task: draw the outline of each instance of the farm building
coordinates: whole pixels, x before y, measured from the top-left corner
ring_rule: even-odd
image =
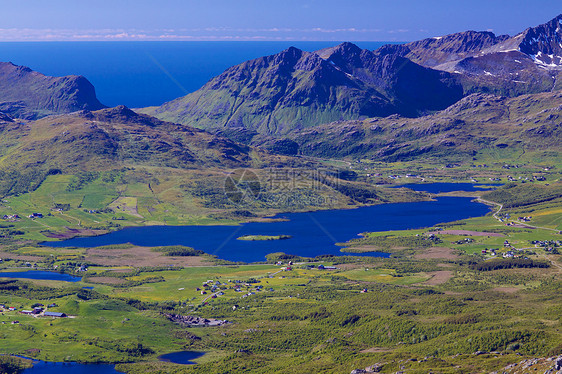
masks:
[[[47,317],[54,317],[63,318],[68,316],[64,313],[56,312],[47,312],[49,311],[45,312],[44,313],[43,315]]]

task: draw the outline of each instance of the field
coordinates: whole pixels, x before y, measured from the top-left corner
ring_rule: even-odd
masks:
[[[420,260],[342,258],[342,263],[305,262],[285,271],[274,265],[232,265],[167,269],[119,267],[90,267],[82,281],[75,284],[52,281],[3,281],[0,285],[0,303],[27,310],[35,303],[58,305],[48,309],[63,312],[72,317],[57,319],[27,316],[5,310],[1,316],[3,327],[2,351],[56,361],[135,361],[139,363],[119,365],[128,372],[144,372],[149,367],[158,367],[165,372],[226,372],[237,365],[245,365],[251,372],[309,372],[313,369],[337,373],[380,363],[387,373],[403,365],[422,372],[438,362],[444,372],[456,372],[458,364],[466,370],[484,371],[520,360],[516,354],[546,356],[560,353],[560,334],[557,330],[560,307],[558,301],[560,269],[555,266],[545,269],[477,271],[459,261],[442,259]],[[154,361],[159,354],[186,349],[207,351],[197,366],[187,367]],[[225,319],[233,323],[217,327],[188,327],[172,323],[162,313],[175,313]],[[477,351],[488,352],[467,363],[466,359]],[[318,269],[319,264],[335,266],[334,270]],[[550,260],[557,262],[559,255],[549,255]],[[298,363],[298,370],[288,361]]]
[[[284,240],[289,239],[292,237],[289,235],[246,235],[241,237],[237,238],[237,240],[256,241],[281,240]]]

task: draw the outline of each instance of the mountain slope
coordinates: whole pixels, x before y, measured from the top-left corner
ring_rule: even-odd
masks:
[[[379,56],[370,51],[361,49],[350,43],[344,43],[336,47],[312,53],[290,48],[278,54],[249,61],[231,68],[209,82],[198,91],[155,108],[146,108],[144,112],[166,120],[208,128],[242,127],[269,134],[281,134],[335,120],[389,115],[395,113],[412,116],[431,110],[443,109],[461,98],[462,90],[450,74],[421,67],[407,59],[395,55]]]
[[[49,115],[67,113],[80,110],[97,110],[105,107],[96,98],[94,87],[88,80],[81,76],[52,77],[43,75],[28,68],[0,61],[0,111],[13,117],[25,119],[36,119]]]
[[[19,122],[5,123],[2,129],[1,146],[4,154],[0,166],[20,164],[26,160],[36,164],[48,163],[55,167],[64,167],[70,169],[85,167],[115,167],[117,163],[185,168],[200,166],[222,165],[226,167],[234,167],[248,165],[250,148],[198,129],[162,121],[146,115],[138,114],[123,106],[91,112],[82,111],[67,115],[53,116],[24,124]],[[13,147],[7,147],[7,141],[11,137],[16,143]]]
[[[250,166],[252,161],[250,154],[251,148],[191,127],[164,122],[152,117],[137,114],[125,107],[119,107],[94,111],[81,111],[65,115],[51,116],[31,122],[11,121],[0,121],[0,192],[33,190],[34,185],[41,182],[46,175],[53,173],[71,174],[86,171],[98,171],[118,169],[131,166],[142,166],[164,168],[192,169],[214,167],[230,168]],[[275,160],[274,156],[259,154],[265,162]]]
[[[284,211],[345,207],[358,204],[424,198],[424,194],[410,194],[397,191],[385,191],[355,180],[355,174],[332,167],[326,167],[313,160],[273,155],[191,127],[162,121],[147,115],[137,114],[124,106],[96,111],[82,111],[25,122],[18,120],[0,121],[0,192],[1,196],[24,194],[24,200],[51,210],[57,196],[57,203],[67,205],[73,202],[72,208],[83,212],[82,200],[101,199],[96,209],[111,209],[116,212],[130,213],[144,223],[161,224],[188,222],[195,217],[229,217],[237,220]],[[75,200],[67,193],[74,191],[83,198]],[[124,209],[121,200],[130,202],[132,210]],[[287,190],[283,186],[294,185],[298,174],[299,185]]]
[[[434,158],[442,163],[462,161],[471,161],[491,152],[501,157],[519,157],[525,154],[539,154],[559,156],[561,150],[560,141],[562,137],[562,92],[554,92],[519,96],[515,98],[508,98],[485,94],[472,94],[444,110],[430,115],[417,118],[408,118],[397,116],[390,116],[386,118],[375,118],[358,121],[341,121],[302,130],[289,135],[284,141],[293,143],[293,152],[317,157],[338,158],[370,158],[381,161],[405,161]],[[265,139],[260,135],[248,138],[251,145],[267,148],[282,140]]]

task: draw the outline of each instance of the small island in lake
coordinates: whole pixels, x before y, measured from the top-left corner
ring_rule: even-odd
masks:
[[[280,240],[284,240],[292,238],[292,236],[290,235],[243,235],[245,236],[238,237],[237,240],[254,241],[261,241]]]

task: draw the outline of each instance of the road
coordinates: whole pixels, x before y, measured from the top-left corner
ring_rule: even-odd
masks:
[[[516,224],[525,226],[526,228],[535,229],[540,229],[552,231],[557,232],[555,233],[560,233],[560,230],[551,228],[538,226],[534,226],[516,221],[514,220],[506,221],[508,220],[503,221],[498,215],[503,208],[503,205],[498,203],[480,198],[476,200],[489,205],[494,205],[499,207],[499,208],[493,215],[494,218],[501,222],[511,222],[516,223]]]

